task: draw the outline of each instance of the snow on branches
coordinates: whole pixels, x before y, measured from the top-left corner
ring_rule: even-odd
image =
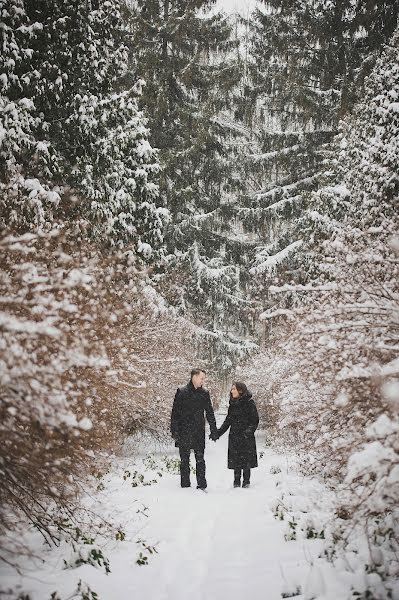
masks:
[[[47,230],[54,222],[75,223],[85,237],[90,236],[111,245],[133,242],[142,250],[145,259],[156,257],[163,244],[163,228],[168,219],[168,213],[159,198],[156,180],[159,169],[156,152],[148,142],[149,133],[142,112],[138,110],[138,102],[144,82],[140,80],[129,86],[124,82],[129,62],[118,0],[100,3],[94,11],[91,2],[58,2],[36,5],[18,0],[0,0],[1,19],[0,38],[2,50],[0,61],[0,156],[1,224],[25,231]]]
[[[10,532],[26,519],[35,525],[49,543],[57,543],[60,533],[57,526],[64,516],[73,519],[78,502],[76,496],[90,471],[100,466],[103,454],[120,449],[128,435],[142,433],[164,438],[168,429],[169,414],[177,380],[184,382],[194,360],[191,346],[183,345],[185,327],[166,313],[161,304],[151,296],[145,272],[139,272],[138,259],[130,250],[103,256],[95,245],[77,244],[75,239],[55,229],[47,233],[5,234],[0,240],[1,258],[0,269],[0,449],[0,493],[3,542],[19,554],[21,550],[13,543],[20,538]],[[10,557],[4,548],[0,558]]]
[[[306,276],[300,283],[269,287],[269,294],[278,298],[280,311],[265,310],[261,317],[268,322],[273,315],[273,335],[269,338],[276,352],[263,354],[263,367],[258,369],[258,385],[267,387],[281,411],[279,425],[282,430],[295,430],[293,439],[306,455],[305,469],[323,476],[337,492],[337,539],[355,549],[357,531],[369,541],[369,570],[376,570],[385,582],[398,573],[397,553],[399,546],[398,516],[399,484],[399,431],[397,425],[399,410],[399,255],[398,214],[399,114],[396,107],[399,94],[399,67],[397,57],[398,32],[389,44],[385,46],[373,72],[365,81],[364,93],[353,114],[341,122],[336,144],[336,158],[328,175],[328,184],[311,194],[308,211],[301,220],[299,229],[304,242],[302,258],[307,267]],[[276,386],[281,371],[285,373],[283,382]]]

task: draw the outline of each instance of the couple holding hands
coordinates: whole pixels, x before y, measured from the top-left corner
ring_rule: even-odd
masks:
[[[248,488],[250,484],[250,469],[258,466],[257,459],[256,443],[254,434],[259,422],[259,418],[256,406],[251,393],[243,383],[235,382],[231,387],[228,413],[221,427],[217,428],[213,409],[209,393],[203,386],[205,379],[205,371],[201,369],[192,369],[190,381],[187,385],[178,389],[175,396],[171,416],[171,433],[179,450],[181,487],[190,487],[190,451],[194,450],[196,462],[197,489],[206,490],[207,486],[206,476],[206,467],[204,458],[205,442],[205,415],[210,427],[210,440],[217,441],[230,427],[228,449],[228,468],[234,470],[234,487],[240,487],[242,478],[242,487]]]

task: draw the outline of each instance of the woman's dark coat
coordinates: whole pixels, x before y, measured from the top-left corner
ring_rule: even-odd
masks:
[[[186,386],[177,389],[172,409],[170,426],[172,436],[175,440],[175,445],[179,447],[190,449],[205,449],[205,415],[210,426],[211,434],[216,437],[217,430],[214,412],[208,391],[202,387],[196,388],[191,381]]]
[[[256,443],[254,433],[258,426],[259,422],[259,418],[257,409],[251,393],[249,391],[237,399],[230,398],[228,413],[224,422],[218,430],[219,437],[225,433],[230,426],[228,446],[228,469],[246,469],[258,467]]]

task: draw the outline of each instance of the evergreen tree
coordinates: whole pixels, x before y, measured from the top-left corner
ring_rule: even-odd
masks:
[[[191,0],[187,1],[161,0],[150,2],[140,0],[131,6],[132,48],[137,49],[132,67],[135,77],[142,77],[146,82],[141,104],[149,119],[152,146],[158,148],[161,166],[160,190],[173,217],[166,239],[169,253],[162,273],[158,278],[161,289],[171,303],[199,325],[198,335],[201,352],[205,348],[223,369],[229,369],[233,361],[247,352],[251,344],[240,339],[237,325],[239,312],[247,305],[240,290],[239,273],[234,255],[230,252],[232,234],[229,221],[232,215],[229,205],[232,199],[244,186],[237,168],[238,153],[237,142],[242,140],[242,133],[231,120],[242,69],[231,21],[221,13],[212,11],[215,1]]]
[[[137,76],[143,77],[147,84],[143,94],[141,103],[149,117],[152,145],[160,150],[160,157],[163,168],[161,187],[168,200],[168,204],[174,216],[195,214],[199,210],[207,212],[219,204],[223,186],[229,185],[229,164],[224,161],[223,133],[215,118],[219,111],[231,103],[233,86],[237,83],[239,76],[237,64],[231,53],[235,43],[231,38],[231,25],[222,13],[211,14],[210,10],[216,4],[214,0],[190,0],[183,2],[172,0],[159,0],[151,2],[140,0],[133,5],[131,19]]]
[[[257,173],[258,190],[248,194],[243,206],[238,206],[237,211],[245,228],[258,234],[258,243],[253,253],[250,269],[250,296],[262,300],[270,315],[285,307],[287,300],[276,303],[276,298],[269,298],[268,290],[271,284],[280,279],[289,283],[305,281],[308,267],[303,251],[307,241],[301,218],[311,203],[311,193],[330,181],[333,156],[332,140],[337,133],[339,118],[349,110],[361,91],[364,78],[371,68],[380,47],[392,34],[396,26],[399,3],[395,0],[387,2],[355,2],[351,0],[335,0],[329,3],[308,1],[275,0],[265,3],[263,10],[256,10],[252,24],[250,76],[246,89],[246,96],[255,108],[247,113],[248,125],[259,129],[258,141],[259,149],[247,157],[247,170]]]
[[[4,108],[1,180],[4,193],[3,224],[22,227],[45,227],[55,220],[76,221],[83,235],[89,235],[111,244],[134,241],[137,249],[147,256],[162,245],[162,227],[167,213],[157,202],[157,187],[154,181],[158,168],[155,152],[150,146],[145,121],[137,105],[141,83],[124,90],[122,84],[128,65],[128,51],[124,44],[119,1],[101,2],[90,1],[1,0],[3,63],[3,80],[2,103]],[[14,104],[23,112],[21,119],[15,114]],[[18,138],[13,147],[9,140],[14,137]],[[18,122],[19,130],[13,127],[13,120]]]
[[[18,214],[22,194],[28,220],[39,224],[42,219],[41,202],[35,198],[39,192],[41,200],[45,199],[49,205],[58,203],[60,199],[59,194],[38,185],[35,193],[33,180],[28,177],[34,173],[43,173],[43,177],[49,176],[55,168],[54,164],[56,160],[53,152],[49,152],[49,143],[46,136],[42,137],[44,128],[44,116],[37,110],[33,100],[33,88],[37,83],[38,74],[35,70],[35,64],[31,44],[33,39],[40,34],[42,24],[36,21],[31,21],[26,13],[23,0],[8,1],[0,0],[0,43],[2,51],[0,55],[0,80],[1,84],[0,105],[0,177],[2,193],[1,203],[2,209],[0,214],[3,222],[16,221],[22,216]],[[26,181],[22,176],[26,172]]]
[[[252,40],[254,61],[253,80],[257,92],[267,99],[269,110],[278,114],[284,126],[290,124],[294,114],[295,122],[304,124],[313,123],[315,129],[323,126],[336,127],[337,117],[346,114],[361,90],[362,81],[373,65],[370,58],[392,35],[396,27],[399,5],[397,0],[372,1],[368,0],[335,0],[331,2],[302,0],[274,0],[265,2],[266,10],[255,9],[254,35]]]

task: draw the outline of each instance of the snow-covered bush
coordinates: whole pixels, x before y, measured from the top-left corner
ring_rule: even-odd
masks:
[[[18,237],[10,235],[1,239],[1,363],[1,485],[2,525],[3,533],[13,527],[16,511],[27,515],[49,540],[52,536],[46,511],[44,507],[50,498],[61,508],[67,506],[73,489],[74,478],[84,467],[86,460],[83,441],[93,425],[82,405],[78,412],[78,398],[90,392],[78,376],[78,369],[90,368],[104,369],[107,364],[102,348],[89,348],[89,340],[70,324],[78,312],[77,298],[89,295],[94,278],[85,270],[76,268],[76,261],[65,253],[57,242],[58,235],[47,237],[31,234]],[[84,323],[87,316],[78,317]],[[50,248],[56,251],[52,257]]]
[[[364,101],[356,108],[355,116],[342,123],[339,158],[336,168],[337,185],[320,189],[313,200],[319,212],[329,224],[328,233],[323,236],[323,225],[319,222],[313,236],[322,240],[309,251],[310,259],[317,262],[318,278],[308,282],[308,288],[313,290],[311,306],[299,309],[300,322],[290,350],[298,357],[314,394],[309,395],[318,424],[313,433],[309,432],[308,440],[326,453],[326,462],[334,473],[344,473],[349,456],[356,447],[363,444],[367,428],[382,415],[393,419],[398,410],[398,397],[394,397],[398,382],[398,351],[396,333],[399,317],[398,277],[399,273],[398,222],[397,210],[399,190],[399,179],[397,169],[399,153],[399,114],[395,107],[395,99],[399,94],[399,67],[395,49],[398,39],[396,35],[379,60],[373,73],[366,81]]]
[[[0,478],[1,516],[3,540],[14,543],[19,537],[11,532],[24,517],[32,521],[48,541],[56,542],[59,534],[54,524],[65,514],[72,518],[77,494],[87,474],[100,461],[103,452],[118,451],[128,434],[142,432],[160,436],[167,436],[170,409],[177,383],[184,382],[194,361],[191,346],[186,343],[189,335],[179,321],[167,315],[137,266],[138,259],[132,252],[122,252],[104,257],[94,245],[77,245],[75,239],[62,234],[59,229],[46,233],[7,234],[1,238],[0,291],[0,414]]]
[[[273,317],[275,354],[265,352],[263,366],[258,365],[259,379],[265,383],[269,394],[273,393],[273,372],[278,370],[282,356],[289,368],[282,372],[277,400],[282,414],[279,424],[280,428],[294,427],[298,434],[297,441],[305,452],[304,469],[322,476],[337,492],[337,518],[335,540],[360,553],[369,571],[374,571],[385,581],[397,576],[399,565],[397,559],[399,544],[398,514],[399,498],[399,432],[397,426],[399,407],[399,369],[398,346],[399,302],[399,246],[398,225],[399,175],[399,65],[397,55],[399,36],[397,32],[379,58],[372,73],[365,81],[363,99],[341,124],[337,144],[337,155],[328,175],[331,183],[312,194],[310,207],[298,226],[307,245],[303,263],[309,265],[307,278],[301,285],[287,284],[270,288],[268,292],[286,300],[284,310],[272,315],[264,312],[263,319]]]

